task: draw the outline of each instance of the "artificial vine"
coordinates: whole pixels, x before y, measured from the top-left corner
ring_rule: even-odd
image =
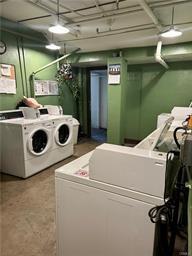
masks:
[[[60,86],[65,85],[68,87],[72,94],[75,101],[78,101],[80,96],[80,90],[78,80],[74,73],[70,64],[65,63],[61,65],[59,70],[58,71],[56,75],[56,78],[59,83]]]

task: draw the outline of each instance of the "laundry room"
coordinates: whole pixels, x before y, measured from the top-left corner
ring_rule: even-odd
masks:
[[[6,256],[169,256],[192,255],[192,0],[38,0],[1,0],[0,5],[0,168],[1,173],[0,230],[0,255]]]

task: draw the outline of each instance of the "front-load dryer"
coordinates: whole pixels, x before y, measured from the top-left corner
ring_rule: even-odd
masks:
[[[32,120],[26,119],[11,119],[0,122],[1,127],[2,153],[2,172],[21,177],[26,178],[44,169],[52,164],[51,149],[53,142],[53,122],[49,120],[47,121],[43,121],[39,119]]]
[[[54,121],[53,140],[53,147],[52,145],[54,157],[57,162],[62,160],[72,155],[73,153],[73,120],[72,116],[62,115],[63,116],[59,116],[57,120],[56,118]]]

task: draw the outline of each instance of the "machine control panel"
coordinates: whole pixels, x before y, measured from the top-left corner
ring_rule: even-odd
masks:
[[[14,110],[16,111],[4,111],[0,112],[0,121],[6,120],[9,119],[22,118],[23,116],[23,112],[19,110]]]

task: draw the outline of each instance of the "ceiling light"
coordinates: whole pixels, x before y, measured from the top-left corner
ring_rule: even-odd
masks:
[[[59,24],[49,27],[49,29],[48,30],[53,33],[58,34],[64,34],[69,32],[69,29]]]
[[[58,34],[65,34],[69,32],[69,29],[60,24],[59,23],[59,0],[57,0],[57,24],[49,27],[48,30],[53,33]]]
[[[45,46],[47,49],[52,50],[59,50],[61,47],[57,45],[53,44],[55,43],[50,43],[50,44]]]
[[[173,27],[169,28],[169,29],[162,32],[161,35],[162,37],[167,38],[171,38],[178,37],[182,35],[182,32],[180,30],[176,29]]]
[[[172,10],[172,15],[170,28],[166,30],[161,32],[160,35],[161,36],[165,38],[171,38],[178,37],[182,35],[182,32],[174,27],[173,23],[174,17],[174,6]]]

